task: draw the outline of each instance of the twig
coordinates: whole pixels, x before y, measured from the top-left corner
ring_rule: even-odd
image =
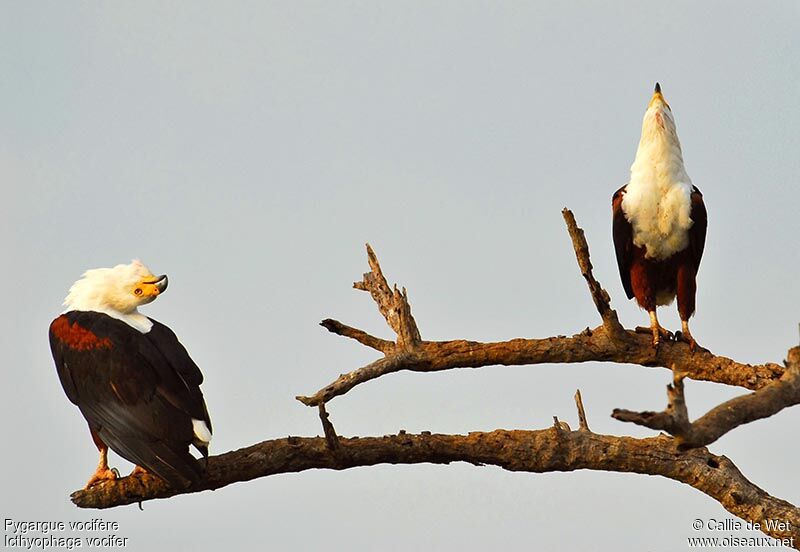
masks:
[[[560,434],[563,432],[571,432],[571,429],[568,423],[561,421],[558,417],[554,415],[553,418],[553,426],[556,431]]]
[[[612,339],[619,342],[625,341],[629,336],[619,321],[616,312],[610,306],[611,299],[607,292],[593,276],[589,250],[584,231],[578,227],[573,214],[569,209],[563,208],[562,214],[572,241],[578,264],[582,275],[586,281],[596,307],[603,321],[604,326]]]
[[[574,397],[578,413],[579,422],[579,426],[580,430],[586,431],[590,431],[587,421],[585,412],[582,400],[580,389],[577,389]]]
[[[684,396],[683,376],[673,370],[673,383],[667,387],[668,404],[664,411],[658,412],[647,411],[643,412],[638,412],[621,409],[615,409],[612,413],[612,417],[620,421],[633,423],[657,430],[663,430],[675,436],[685,438],[692,429],[688,419],[688,412]]]
[[[417,354],[407,353],[396,353],[380,359],[354,371],[339,376],[335,381],[311,396],[296,396],[297,400],[308,406],[317,406],[322,403],[327,402],[337,396],[344,394],[357,385],[389,373],[411,368],[409,367],[416,365]]]
[[[362,330],[348,326],[334,319],[325,319],[319,324],[332,333],[353,339],[364,345],[384,353],[389,354],[395,351],[396,347],[395,343],[390,341],[375,337]]]
[[[340,449],[339,440],[334,427],[329,419],[329,415],[326,410],[324,403],[319,403],[319,415],[323,428],[325,438],[329,448],[332,452],[336,452]]]

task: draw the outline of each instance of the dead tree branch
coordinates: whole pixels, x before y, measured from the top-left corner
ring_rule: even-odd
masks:
[[[336,334],[353,339],[366,346],[387,354],[394,352],[396,346],[394,342],[374,337],[361,330],[348,326],[332,319],[325,319],[319,324],[329,331]]]
[[[570,210],[562,211],[580,269],[603,325],[569,337],[561,336],[538,339],[516,339],[504,342],[486,343],[461,340],[434,342],[422,340],[410,311],[405,290],[391,292],[372,248],[368,246],[368,259],[371,270],[356,287],[369,290],[384,317],[397,336],[397,343],[389,342],[331,320],[322,323],[331,332],[353,338],[384,353],[384,357],[368,365],[343,375],[311,396],[298,396],[298,400],[309,406],[319,405],[346,393],[357,385],[386,374],[402,370],[429,372],[458,368],[472,368],[493,365],[524,365],[546,363],[611,362],[670,368],[674,375],[673,383],[667,387],[668,405],[663,412],[635,412],[617,409],[612,415],[617,419],[668,432],[674,439],[665,438],[678,450],[695,449],[685,453],[690,455],[732,429],[750,421],[769,416],[800,401],[800,362],[787,362],[788,369],[773,363],[752,366],[719,356],[705,350],[692,352],[685,343],[666,342],[655,351],[650,338],[625,329],[612,308],[610,297],[593,275],[588,245],[583,231],[577,224]],[[684,381],[686,377],[754,389],[754,393],[728,401],[691,424],[684,395]],[[579,433],[590,434],[579,390],[575,397],[579,420]],[[554,416],[553,432],[562,437],[576,434]],[[731,500],[719,501],[732,513]],[[717,469],[721,463],[715,460],[708,463]],[[799,355],[790,351],[790,360]],[[643,473],[661,473],[657,469]]]
[[[756,365],[743,364],[705,350],[692,352],[687,344],[680,342],[665,342],[655,351],[650,336],[625,330],[619,322],[615,311],[611,309],[609,295],[593,276],[588,246],[582,229],[578,227],[571,211],[565,209],[563,213],[579,266],[603,324],[570,337],[561,336],[538,339],[514,339],[502,342],[487,343],[463,340],[441,341],[422,341],[413,317],[405,290],[390,289],[373,249],[367,244],[368,261],[371,269],[354,287],[369,291],[387,322],[397,336],[396,344],[330,319],[321,324],[332,333],[355,339],[361,343],[384,353],[385,357],[341,376],[312,395],[295,397],[308,406],[317,406],[347,392],[357,385],[387,374],[399,371],[432,372],[457,368],[474,368],[495,365],[531,365],[547,363],[577,363],[593,361],[633,364],[649,367],[674,368],[690,379],[714,382],[756,390],[780,379],[784,372],[782,365],[771,363]]]
[[[635,423],[653,429],[665,431],[673,435],[684,435],[692,428],[688,418],[688,410],[685,402],[683,378],[680,374],[673,372],[673,383],[667,386],[667,392],[668,404],[664,411],[658,412],[647,411],[643,412],[638,412],[621,409],[615,409],[612,413],[612,417],[620,421]]]
[[[694,422],[689,423],[683,392],[682,378],[676,378],[674,386],[668,386],[668,408],[661,412],[635,412],[617,409],[612,413],[613,417],[621,421],[630,422],[653,429],[664,430],[677,438],[679,444],[684,448],[705,446],[714,442],[733,429],[753,421],[769,417],[790,406],[800,404],[800,347],[795,347],[789,351],[786,363],[787,369],[781,378],[752,393],[731,399],[715,407]]]
[[[595,362],[608,362],[667,368],[674,365],[692,379],[719,383],[751,389],[759,389],[780,378],[785,370],[781,365],[770,363],[755,365],[740,363],[729,358],[698,350],[693,355],[685,343],[665,342],[654,352],[650,336],[628,332],[628,339],[621,347],[608,336],[604,327],[600,326],[572,336],[561,336],[538,339],[516,339],[500,342],[480,342],[463,340],[441,341],[421,341],[413,353],[392,354],[345,374],[310,396],[297,396],[298,400],[308,406],[316,406],[346,393],[356,386],[381,376],[403,370],[419,372],[432,372],[458,368],[475,368],[496,365],[506,366]]]
[[[292,437],[267,441],[245,448],[209,458],[207,478],[191,488],[181,491],[170,488],[158,478],[150,475],[134,476],[107,482],[73,493],[72,501],[82,508],[106,508],[176,495],[216,489],[238,482],[281,473],[293,473],[315,468],[336,470],[381,464],[404,464],[465,462],[498,466],[506,470],[537,473],[585,469],[660,475],[692,486],[718,501],[731,513],[743,519],[761,522],[767,519],[787,520],[793,528],[789,531],[774,531],[766,533],[776,538],[795,538],[800,543],[800,509],[767,493],[746,479],[728,458],[715,455],[702,448],[680,451],[672,439],[661,437],[642,439],[601,435],[585,431],[565,431],[552,428],[538,431],[511,431],[475,432],[467,435],[409,434],[361,438],[339,438],[340,455],[333,454],[325,438],[308,438]]]

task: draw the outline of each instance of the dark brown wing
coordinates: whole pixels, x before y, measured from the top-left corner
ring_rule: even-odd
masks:
[[[630,266],[631,262],[633,242],[632,233],[633,235],[632,227],[630,223],[626,218],[622,208],[622,202],[626,187],[625,185],[615,192],[612,198],[613,230],[613,238],[617,262],[620,275],[627,297],[631,299],[634,295],[631,284]]]
[[[694,223],[689,231],[689,244],[690,250],[694,264],[695,272],[698,271],[704,249],[707,227],[707,213],[702,194],[697,187],[693,186],[693,190],[691,196],[691,212],[690,217]]]

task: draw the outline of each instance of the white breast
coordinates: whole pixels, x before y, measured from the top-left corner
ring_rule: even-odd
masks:
[[[641,144],[635,160],[631,168],[631,177],[622,202],[622,209],[633,228],[633,244],[646,248],[646,257],[661,260],[665,259],[685,249],[688,245],[688,231],[693,223],[691,219],[691,201],[692,183],[684,168],[679,145],[674,146],[663,140],[658,140],[650,144]]]
[[[149,318],[141,314],[137,311],[130,313],[121,313],[113,309],[90,306],[84,306],[79,303],[75,303],[67,308],[64,313],[71,311],[88,311],[102,313],[125,323],[143,334],[147,333],[152,329],[153,323]]]

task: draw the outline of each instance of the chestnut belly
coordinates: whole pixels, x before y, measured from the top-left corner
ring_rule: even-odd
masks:
[[[691,294],[691,298],[685,297],[683,302],[679,296],[679,303],[691,302],[691,311],[694,311],[695,271],[688,248],[664,260],[649,259],[645,257],[643,248],[635,247],[630,269],[632,290],[639,306],[648,310],[654,310],[656,306],[669,305],[680,294]]]

